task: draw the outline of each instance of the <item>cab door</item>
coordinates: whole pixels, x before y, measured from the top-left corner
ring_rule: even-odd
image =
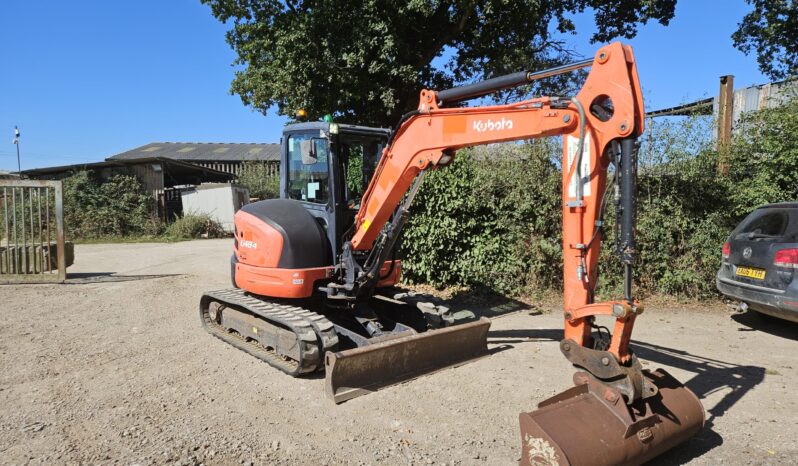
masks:
[[[333,254],[333,258],[337,257],[339,250],[336,240],[336,224],[334,186],[332,170],[333,160],[330,151],[329,140],[317,131],[302,131],[285,133],[283,140],[283,165],[285,169],[281,171],[281,198],[295,200],[302,203],[305,208],[319,223],[325,229]]]
[[[388,135],[384,132],[366,132],[361,130],[357,132],[343,131],[333,139],[332,151],[334,163],[333,167],[334,193],[336,200],[336,243],[341,245],[352,235],[347,236],[354,224],[354,220],[361,205],[361,199],[372,178],[386,141]]]

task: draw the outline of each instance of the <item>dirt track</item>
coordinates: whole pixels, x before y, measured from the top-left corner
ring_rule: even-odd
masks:
[[[201,291],[228,287],[229,239],[166,244],[78,245],[68,285],[0,286],[0,368],[0,464],[118,463],[123,464],[501,464],[514,464],[520,456],[517,416],[521,410],[532,410],[539,401],[569,386],[572,371],[557,349],[562,324],[558,313],[514,312],[495,319],[488,342],[497,351],[489,357],[335,406],[323,397],[323,378],[293,379],[205,334],[198,321],[197,304]],[[635,329],[636,351],[651,367],[665,367],[700,396],[707,411],[707,426],[698,437],[658,460],[657,464],[790,464],[798,459],[798,376],[795,359],[798,348],[798,324],[764,322],[752,315],[733,315],[722,306],[700,311],[650,305]]]

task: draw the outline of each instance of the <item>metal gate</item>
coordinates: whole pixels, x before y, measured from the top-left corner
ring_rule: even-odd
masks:
[[[62,181],[18,180],[0,180],[0,260],[0,283],[39,282],[63,282],[66,277],[66,265],[63,220],[63,194]]]

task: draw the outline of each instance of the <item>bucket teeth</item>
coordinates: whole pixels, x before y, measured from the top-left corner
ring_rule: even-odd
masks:
[[[390,340],[339,352],[327,352],[325,357],[326,391],[329,397],[338,403],[369,393],[383,387],[411,379],[423,374],[461,363],[487,354],[487,334],[491,323],[488,319],[482,318],[477,321]]]

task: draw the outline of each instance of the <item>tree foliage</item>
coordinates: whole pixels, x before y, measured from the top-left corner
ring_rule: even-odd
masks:
[[[732,35],[734,46],[747,55],[754,51],[756,52],[760,71],[774,79],[783,79],[798,74],[798,0],[746,0],[748,4],[753,5],[753,10],[745,16],[738,26],[738,30]]]
[[[777,107],[744,114],[738,126],[741,130],[734,142],[730,156],[730,179],[735,188],[729,193],[737,215],[744,215],[757,206],[766,203],[798,200],[798,85],[783,89],[784,104]]]
[[[574,33],[576,28],[568,15],[593,8],[598,31],[592,36],[593,41],[605,42],[618,37],[630,38],[635,35],[638,25],[654,19],[665,25],[674,15],[675,0],[626,0],[620,3],[601,0],[400,0],[200,0],[210,6],[214,17],[231,26],[226,39],[237,54],[236,64],[240,66],[230,89],[248,105],[264,113],[275,105],[280,114],[293,116],[300,107],[306,109],[311,120],[332,112],[340,121],[389,126],[396,122],[401,114],[418,106],[418,92],[423,88],[441,89],[475,80],[525,69],[536,69],[562,63],[571,55],[563,43],[555,39],[553,32]],[[560,80],[548,84],[561,87],[567,82]],[[449,60],[442,65],[438,59],[444,56]]]

